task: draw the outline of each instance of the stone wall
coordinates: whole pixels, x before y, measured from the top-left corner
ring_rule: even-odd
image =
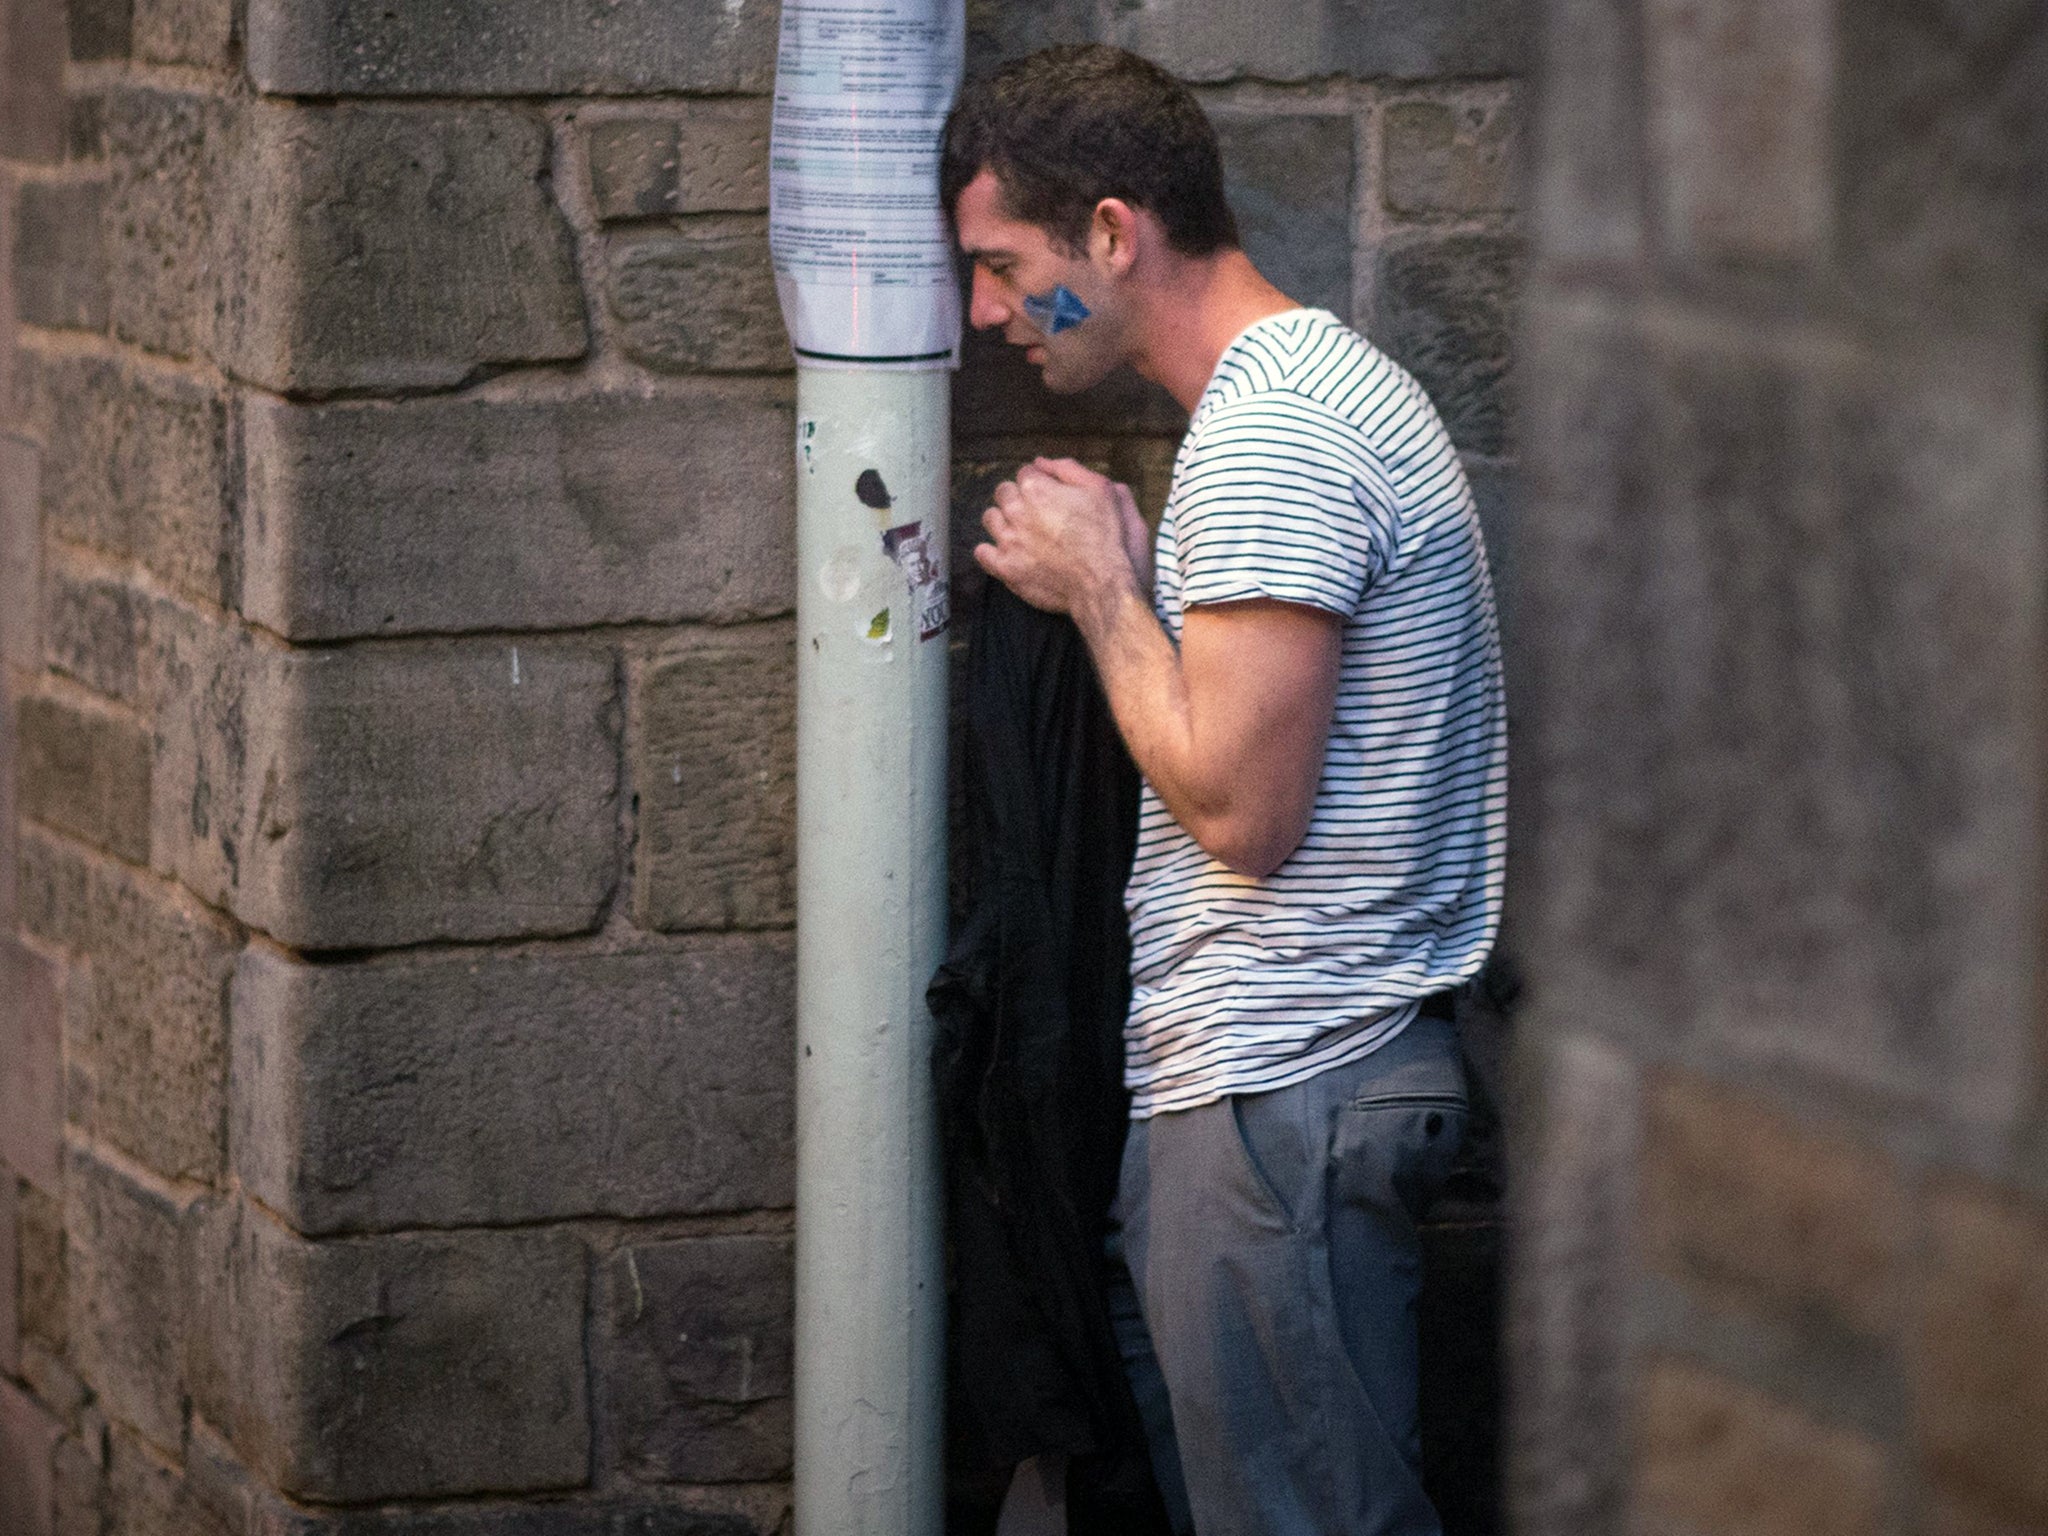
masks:
[[[27,1536],[744,1536],[787,1523],[791,1151],[792,377],[767,268],[763,207],[775,12],[769,3],[546,0],[0,0],[0,681],[0,1527]],[[1505,342],[1516,257],[1517,40],[1507,0],[1403,5],[1373,25],[1298,3],[1250,28],[1235,0],[977,5],[976,60],[1055,40],[1113,35],[1187,73],[1217,114],[1252,249],[1291,293],[1362,320],[1439,393],[1506,550]],[[1133,480],[1156,509],[1181,421],[1168,401],[1132,384],[1052,402],[1012,362],[976,345],[957,391],[960,544],[996,480],[1034,451],[1071,452]],[[1483,1260],[1491,1217],[1476,1206],[1435,1241]],[[1466,1529],[1491,1518],[1481,1475]]]
[[[1520,1407],[1514,1484],[1528,1535],[2022,1532],[2048,1528],[2048,1148],[2041,964],[2048,409],[2048,15],[2037,5],[1910,6],[1875,0],[1548,0],[1542,29],[1522,432],[1530,468],[1518,556],[1521,839],[1513,894],[1529,969],[1525,1078],[1533,1103],[1514,1332]]]

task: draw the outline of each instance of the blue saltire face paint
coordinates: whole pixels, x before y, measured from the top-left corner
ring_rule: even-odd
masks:
[[[1093,313],[1079,297],[1063,285],[1057,284],[1048,294],[1023,296],[1022,307],[1028,319],[1048,336],[1054,336],[1081,323]]]

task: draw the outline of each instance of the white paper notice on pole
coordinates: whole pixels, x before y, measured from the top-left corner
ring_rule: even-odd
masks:
[[[962,0],[785,0],[782,9],[771,150],[770,241],[783,317],[800,363],[828,367],[937,368],[958,362],[960,301],[948,230],[937,196],[940,135],[960,80],[964,29]]]

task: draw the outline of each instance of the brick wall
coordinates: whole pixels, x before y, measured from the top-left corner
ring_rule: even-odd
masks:
[[[788,1521],[793,530],[790,373],[767,266],[764,213],[771,4],[117,0],[0,0],[0,684],[0,1526],[16,1536],[746,1536]],[[1227,1],[973,7],[978,62],[1052,40],[1112,36],[1196,79],[1218,119],[1252,250],[1290,292],[1365,322],[1437,392],[1484,495],[1498,560],[1508,552],[1505,368],[1516,254],[1517,39],[1507,0],[1401,6],[1375,26],[1301,3],[1255,28]],[[1156,510],[1181,422],[1169,401],[1132,383],[1049,401],[1012,361],[976,344],[957,390],[957,521],[964,546],[990,485],[1035,451],[1072,452],[1132,480]],[[1491,1247],[1491,1215],[1475,1206],[1436,1240],[1475,1274]],[[1466,1529],[1491,1519],[1481,1475]]]
[[[2048,1530],[2048,1173],[2040,969],[2048,328],[2048,22],[2039,6],[1910,7],[1873,0],[1549,0],[1543,10],[1523,405],[1529,515],[1518,529],[1521,819],[1514,896],[1531,981],[1523,1026],[1532,1103],[1514,1332],[1520,1388],[1515,1487],[1528,1536],[1984,1533]]]

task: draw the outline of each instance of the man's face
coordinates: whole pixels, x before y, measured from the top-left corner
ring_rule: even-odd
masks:
[[[1011,217],[1003,205],[999,183],[992,172],[984,168],[961,192],[954,207],[955,226],[962,249],[973,261],[968,318],[975,329],[1001,328],[1005,341],[1026,348],[1026,360],[1040,366],[1045,387],[1056,393],[1073,393],[1101,381],[1121,363],[1114,309],[1104,281],[1086,254],[1068,254],[1039,226]],[[1025,310],[1026,298],[1049,299],[1060,286],[1079,298],[1089,311],[1087,318],[1049,335]]]

